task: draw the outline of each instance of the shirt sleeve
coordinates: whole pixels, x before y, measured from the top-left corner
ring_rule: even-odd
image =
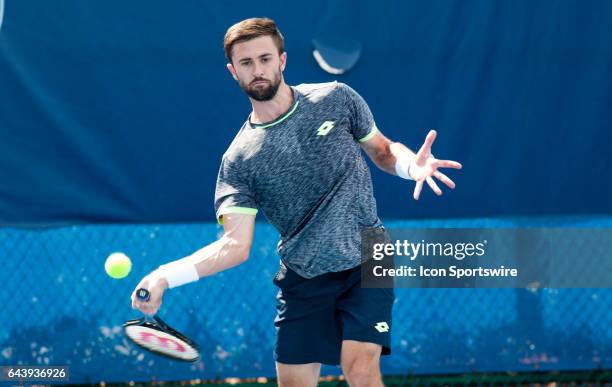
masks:
[[[223,215],[228,214],[241,214],[256,215],[257,211],[257,204],[247,182],[243,178],[240,174],[238,169],[229,161],[223,158],[218,174],[215,193],[215,210],[218,223],[223,224]]]
[[[365,101],[357,92],[347,85],[342,83],[338,83],[338,87],[345,96],[348,109],[349,109],[349,116],[350,128],[354,138],[360,142],[365,142],[374,136],[378,130],[375,123],[371,110]]]

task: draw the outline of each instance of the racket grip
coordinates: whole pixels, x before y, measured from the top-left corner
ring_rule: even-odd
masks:
[[[147,289],[143,288],[141,288],[136,291],[136,296],[139,300],[144,302],[148,302],[150,298],[150,293]]]

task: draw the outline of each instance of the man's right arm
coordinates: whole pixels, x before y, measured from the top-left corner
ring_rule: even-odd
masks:
[[[224,234],[220,239],[196,252],[190,256],[185,258],[194,262],[199,277],[208,276],[238,265],[246,261],[248,258],[253,239],[255,222],[255,216],[251,215],[237,214],[225,214],[223,217]]]
[[[202,277],[211,275],[238,265],[245,262],[248,258],[254,235],[255,216],[243,214],[224,214],[223,219],[224,232],[221,238],[188,256],[161,266],[141,280],[132,293],[132,307],[148,314],[156,313],[161,304],[163,294],[166,289],[178,286],[195,281]],[[147,302],[142,302],[136,298],[136,291],[141,288],[149,289],[151,299]]]

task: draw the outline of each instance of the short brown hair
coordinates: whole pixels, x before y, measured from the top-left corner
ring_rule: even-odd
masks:
[[[224,49],[225,55],[228,61],[231,62],[232,49],[235,44],[263,36],[271,36],[278,49],[279,55],[284,52],[284,39],[273,20],[268,18],[249,18],[235,24],[230,27],[227,31],[224,38]]]

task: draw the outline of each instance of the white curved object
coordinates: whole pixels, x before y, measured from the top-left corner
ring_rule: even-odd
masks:
[[[320,39],[313,39],[314,50],[313,55],[318,65],[325,71],[331,74],[337,75],[342,74],[349,70],[356,64],[360,57],[361,53],[361,43],[354,41],[337,41],[332,43],[331,41],[323,41]]]

